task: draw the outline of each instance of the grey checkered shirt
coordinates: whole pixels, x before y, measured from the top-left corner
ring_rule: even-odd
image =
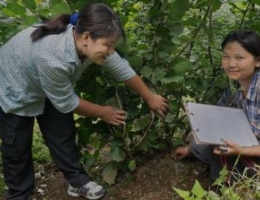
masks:
[[[0,107],[7,113],[11,113],[22,116],[36,116],[43,113],[45,99],[49,98],[53,105],[61,112],[65,113],[73,111],[79,105],[79,97],[75,94],[73,86],[76,81],[87,67],[91,64],[91,60],[87,60],[82,64],[78,58],[73,37],[72,26],[69,25],[66,31],[60,34],[46,36],[38,41],[32,43],[30,36],[35,27],[30,27],[22,31],[16,35],[0,48]],[[130,67],[128,62],[122,58],[115,52],[108,57],[104,65],[107,70],[116,80],[121,81],[129,79],[135,75],[135,71]]]

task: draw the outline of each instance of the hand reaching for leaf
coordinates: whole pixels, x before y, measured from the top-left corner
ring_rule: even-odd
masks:
[[[125,111],[116,109],[110,106],[103,106],[102,116],[100,118],[107,123],[118,126],[119,125],[125,125],[125,120],[127,119],[125,113]]]
[[[151,111],[153,111],[163,118],[165,118],[165,117],[168,112],[170,107],[169,104],[168,100],[160,95],[154,94],[147,100],[147,103]]]
[[[176,149],[173,156],[174,156],[175,159],[179,160],[184,158],[190,154],[190,149],[187,145],[185,146],[181,146]]]

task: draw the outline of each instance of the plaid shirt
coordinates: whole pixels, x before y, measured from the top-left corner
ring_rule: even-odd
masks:
[[[242,108],[244,111],[251,125],[253,132],[254,132],[258,139],[260,139],[260,70],[256,70],[250,85],[249,91],[248,92],[246,98],[243,98],[241,89],[240,88],[239,84],[237,84],[236,91],[232,93],[230,89],[225,92],[222,98],[218,103],[218,105],[223,106]]]
[[[35,29],[34,25],[20,32],[12,38],[0,48],[0,107],[7,113],[11,113],[23,116],[35,116],[43,113],[45,99],[49,98],[52,103],[59,111],[64,113],[73,111],[79,105],[79,97],[75,94],[73,86],[75,82],[87,67],[91,64],[91,60],[86,60],[82,65],[78,57],[73,36],[73,30],[71,25],[68,25],[67,30],[60,34],[49,35],[33,43],[30,36]],[[129,79],[135,75],[134,70],[130,67],[128,62],[122,58],[115,52],[109,56],[104,64],[105,69],[118,81],[123,81]]]

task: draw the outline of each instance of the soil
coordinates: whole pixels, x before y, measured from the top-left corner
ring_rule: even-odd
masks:
[[[179,161],[174,160],[170,154],[165,154],[163,155],[158,155],[143,162],[134,172],[117,177],[117,181],[114,185],[107,187],[107,194],[100,200],[177,200],[181,199],[174,190],[173,187],[190,191],[197,179],[205,190],[209,189],[210,183],[208,169],[200,162],[194,158],[189,158]],[[44,164],[36,170],[36,188],[35,193],[32,199],[35,200],[75,200],[75,198],[69,197],[66,192],[67,184],[58,169],[51,163]],[[79,196],[78,200],[85,199],[85,198]]]

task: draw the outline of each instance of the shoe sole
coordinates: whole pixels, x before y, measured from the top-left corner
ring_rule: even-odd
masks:
[[[94,197],[88,197],[84,195],[81,195],[77,193],[72,192],[68,190],[67,192],[69,196],[74,197],[80,197],[81,196],[86,198],[90,200],[97,200],[101,198],[103,196],[104,196],[105,193],[101,195]]]

